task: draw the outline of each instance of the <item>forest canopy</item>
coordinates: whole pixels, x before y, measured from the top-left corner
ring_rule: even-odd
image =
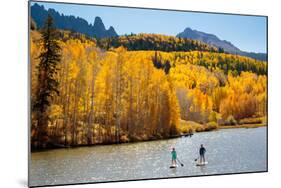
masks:
[[[200,51],[219,52],[223,52],[215,47],[207,44],[200,41],[183,38],[178,38],[178,37],[156,34],[150,34],[142,33],[140,34],[135,34],[127,35],[116,37],[103,38],[98,40],[98,46],[102,48],[107,50],[111,48],[116,48],[122,46],[129,50],[154,50],[170,52],[173,51]]]

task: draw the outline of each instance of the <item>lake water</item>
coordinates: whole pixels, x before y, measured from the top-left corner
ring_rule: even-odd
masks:
[[[184,176],[192,176],[216,174],[250,172],[267,170],[267,145],[266,126],[261,128],[247,129],[228,129],[210,132],[197,133],[191,137],[185,137],[165,140],[103,146],[85,147],[70,149],[59,149],[33,153],[31,154],[30,171],[30,185],[33,186],[95,182],[126,180],[156,178],[162,178]],[[200,167],[196,166],[194,159],[198,157],[198,148],[202,142],[207,150],[206,157],[208,165]],[[171,156],[170,152],[172,147],[175,147],[179,158],[185,166],[170,170]]]

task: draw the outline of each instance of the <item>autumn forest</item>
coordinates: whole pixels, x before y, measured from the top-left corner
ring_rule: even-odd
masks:
[[[267,115],[267,62],[228,53],[223,50],[196,40],[186,39],[158,34],[149,34],[145,33],[103,38],[99,39],[71,31],[54,28],[54,20],[49,16],[42,29],[37,29],[35,23],[31,23],[30,38],[31,113],[31,141],[32,149],[63,147],[69,147],[142,141],[170,138],[202,131],[209,131],[228,127],[265,126]]]

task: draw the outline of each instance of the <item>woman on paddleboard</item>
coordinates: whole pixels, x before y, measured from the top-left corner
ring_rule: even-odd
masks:
[[[177,157],[177,154],[174,147],[173,149],[172,147],[172,153],[171,151],[172,159],[172,166],[176,166],[177,162],[176,164]]]

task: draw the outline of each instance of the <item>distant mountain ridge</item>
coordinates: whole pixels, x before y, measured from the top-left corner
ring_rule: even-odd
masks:
[[[55,25],[58,29],[68,30],[73,31],[84,34],[91,37],[101,38],[114,37],[119,37],[115,30],[113,26],[110,26],[107,30],[105,27],[101,18],[96,16],[93,24],[88,23],[85,19],[71,15],[65,15],[60,13],[54,9],[50,9],[46,10],[43,5],[40,5],[36,3],[31,6],[31,17],[35,22],[38,29],[42,28],[46,19],[49,13],[53,17]],[[233,54],[238,54],[238,55],[250,57],[258,60],[267,61],[267,54],[263,53],[246,52],[241,50],[228,41],[219,39],[216,35],[207,33],[200,31],[194,30],[188,27],[184,31],[177,34],[176,37],[184,38],[189,39],[200,41],[208,45],[213,46],[217,48],[222,48],[226,52]]]
[[[77,32],[85,34],[92,37],[101,38],[110,37],[114,37],[118,36],[118,35],[115,30],[111,25],[109,28],[110,29],[106,29],[100,17],[95,17],[94,23],[93,25],[88,23],[85,19],[79,17],[71,16],[73,15],[68,16],[60,13],[53,9],[50,9],[46,10],[43,5],[40,6],[39,4],[35,3],[35,4],[31,6],[31,16],[36,23],[36,24],[38,28],[42,28],[46,19],[49,13],[53,18],[55,23],[55,26],[59,29],[71,30]]]
[[[231,43],[231,42],[224,40],[219,39],[216,35],[211,34],[200,31],[194,30],[188,27],[183,31],[176,35],[178,37],[185,38],[202,41],[202,42],[215,46],[215,47],[224,49],[224,51],[232,54],[236,54],[249,57],[260,60],[266,61],[267,59],[267,54],[263,53],[259,53],[249,52],[242,51]]]

